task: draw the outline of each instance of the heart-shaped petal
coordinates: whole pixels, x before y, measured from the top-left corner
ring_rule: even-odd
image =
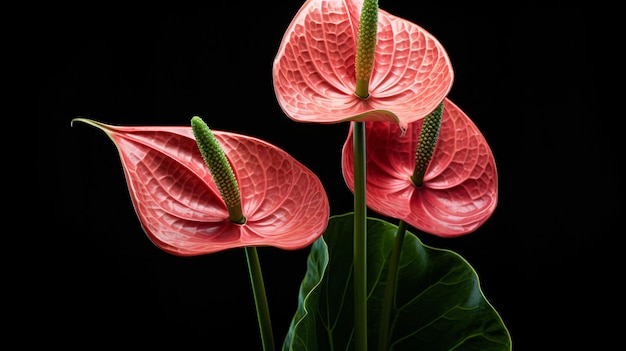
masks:
[[[298,122],[335,123],[352,120],[367,121],[394,121],[404,130],[408,123],[424,118],[438,106],[451,89],[453,78],[453,70],[447,53],[435,37],[418,25],[379,9],[378,33],[374,65],[370,82],[370,97],[362,99],[355,95],[356,80],[355,73],[355,60],[360,12],[362,0],[308,0],[295,16],[285,33],[273,65],[273,79],[275,91],[279,104],[288,117]]]
[[[468,116],[451,101],[445,98],[443,115],[438,139],[421,187],[417,188],[410,179],[415,166],[415,153],[423,119],[409,124],[406,134],[399,138],[400,129],[393,123],[366,123],[367,189],[366,200],[369,208],[386,216],[402,220],[423,231],[443,237],[452,237],[467,234],[474,231],[486,221],[494,211],[497,203],[498,187],[497,171],[493,154],[485,138]],[[345,182],[352,191],[354,180],[352,127],[342,150],[342,165]]]
[[[228,218],[228,211],[198,149],[191,127],[175,126],[152,126],[130,127],[114,126],[86,119],[74,119],[101,129],[112,139],[118,150],[133,204],[142,226],[149,238],[162,250],[179,256],[191,256],[211,253],[231,248],[250,246],[272,246],[283,249],[292,250],[308,246],[320,236],[326,228],[329,215],[329,203],[325,190],[316,175],[284,151],[264,141],[243,135],[220,131],[213,132],[223,149],[235,173],[240,188],[242,205],[246,223],[242,225],[232,223]]]

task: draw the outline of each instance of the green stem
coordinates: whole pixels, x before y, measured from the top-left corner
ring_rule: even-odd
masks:
[[[354,255],[353,259],[354,267],[355,338],[355,347],[356,351],[367,351],[367,279],[367,237],[366,228],[367,224],[366,209],[366,173],[365,126],[365,122],[353,122],[354,172],[354,249],[353,247]]]
[[[261,337],[264,351],[274,351],[275,348],[269,310],[260,263],[256,247],[245,247],[245,251],[250,275],[256,308]]]
[[[387,351],[389,346],[389,327],[392,308],[395,294],[395,290],[397,286],[397,277],[399,269],[400,258],[404,239],[407,227],[406,222],[400,220],[395,240],[389,260],[388,267],[388,273],[386,287],[382,303],[380,329],[379,334],[378,351]]]

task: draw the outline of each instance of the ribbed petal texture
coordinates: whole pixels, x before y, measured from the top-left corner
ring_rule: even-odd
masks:
[[[355,61],[360,13],[362,1],[354,0],[309,0],[300,9],[285,32],[273,65],[273,83],[279,104],[288,117],[298,122],[335,123],[352,120],[367,121],[394,121],[404,130],[410,122],[424,118],[438,106],[451,89],[453,78],[453,70],[447,53],[435,37],[417,25],[379,9],[377,42],[374,65],[369,86],[370,97],[362,99],[355,95],[356,82]]]
[[[421,130],[422,120],[409,124],[405,137],[397,138],[400,130],[395,124],[380,122],[366,124],[367,186],[366,202],[369,208],[383,215],[402,220],[425,232],[442,237],[455,237],[473,232],[489,218],[496,208],[498,193],[498,179],[494,156],[484,137],[470,118],[451,101],[447,97],[444,101],[444,108],[440,131],[432,158],[425,174],[422,187],[418,188],[412,184],[410,178],[415,166],[415,154],[418,138]],[[348,187],[353,191],[354,178],[352,129],[351,128],[342,153],[342,165],[344,178]]]
[[[243,211],[247,221],[242,225],[232,223],[228,218],[228,211],[197,147],[191,127],[127,127],[113,126],[85,119],[76,119],[102,129],[113,141],[118,149],[132,201],[143,228],[151,240],[164,251],[181,256],[191,256],[211,253],[231,248],[250,246],[270,246],[290,250],[306,247],[321,236],[327,225],[329,214],[329,203],[325,190],[316,175],[284,151],[264,141],[243,135],[219,131],[212,131],[232,166],[239,184]]]

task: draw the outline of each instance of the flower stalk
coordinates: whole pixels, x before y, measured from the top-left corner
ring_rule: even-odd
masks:
[[[389,258],[387,282],[382,303],[378,345],[378,351],[387,351],[389,348],[389,328],[397,284],[397,278],[399,270],[399,265],[403,243],[407,228],[407,223],[401,220],[399,224],[392,251]],[[412,183],[418,188],[422,186],[424,175],[431,160],[440,130],[444,104],[443,101],[437,108],[424,119],[417,144],[415,160],[415,167],[411,179]]]
[[[355,351],[366,351],[368,335],[367,328],[367,220],[366,193],[366,155],[365,122],[353,122],[354,136],[354,236],[353,258],[354,268],[355,340]],[[356,85],[355,94],[362,99],[369,97],[369,83],[374,64],[377,37],[378,15],[378,0],[364,0],[361,10],[357,41],[357,48],[355,62]]]
[[[191,121],[192,129],[199,149],[205,162],[228,209],[229,219],[235,224],[244,224],[246,220],[243,214],[239,189],[236,178],[228,161],[218,141],[207,125],[200,117],[194,116]],[[245,251],[257,313],[257,318],[260,330],[262,343],[264,351],[275,351],[275,346],[267,298],[259,259],[256,247],[248,246]]]
[[[261,334],[261,339],[264,351],[274,351],[275,347],[273,335],[273,331],[271,322],[268,302],[266,296],[265,286],[257,250],[256,247],[245,247],[246,258],[249,270],[257,314],[257,318]]]
[[[397,287],[397,279],[402,248],[404,239],[408,225],[405,221],[400,221],[391,254],[389,260],[387,282],[382,303],[380,326],[378,345],[378,351],[387,351],[389,347],[389,328],[393,303],[395,299],[395,291]]]
[[[366,184],[366,160],[365,133],[365,122],[353,122],[353,127],[354,139],[353,143],[354,151],[354,234],[353,245],[355,316],[355,349],[358,351],[363,351],[367,350],[367,261],[367,229]]]

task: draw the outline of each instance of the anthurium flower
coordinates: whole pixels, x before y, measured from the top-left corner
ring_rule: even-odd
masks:
[[[356,83],[355,62],[362,0],[307,0],[293,19],[284,35],[273,64],[273,80],[275,92],[279,104],[288,117],[298,122],[335,123],[346,121],[394,121],[403,129],[411,122],[424,118],[440,104],[451,88],[453,79],[453,70],[447,53],[436,38],[418,25],[379,9],[375,55],[369,85],[369,96],[363,99],[355,94]]]
[[[453,237],[471,233],[481,226],[493,213],[497,204],[498,186],[497,171],[493,154],[483,135],[466,114],[450,100],[446,97],[437,141],[420,187],[416,186],[411,178],[415,169],[417,143],[424,119],[409,124],[405,136],[397,139],[399,128],[396,124],[379,122],[366,124],[366,137],[368,141],[366,148],[367,162],[366,202],[369,208],[383,215],[402,220],[420,230],[442,237]],[[344,178],[349,188],[353,190],[353,168],[352,127],[342,150],[342,165]]]
[[[192,256],[212,253],[231,248],[251,246],[270,246],[290,250],[306,247],[321,236],[327,225],[329,214],[329,202],[323,186],[317,176],[283,150],[262,140],[243,135],[222,131],[213,131],[237,179],[245,223],[239,224],[229,220],[229,212],[199,150],[191,127],[177,126],[151,126],[131,127],[113,126],[87,119],[78,118],[73,121],[80,121],[101,129],[111,138],[118,150],[132,201],[144,231],[154,244],[166,252],[181,256]]]

